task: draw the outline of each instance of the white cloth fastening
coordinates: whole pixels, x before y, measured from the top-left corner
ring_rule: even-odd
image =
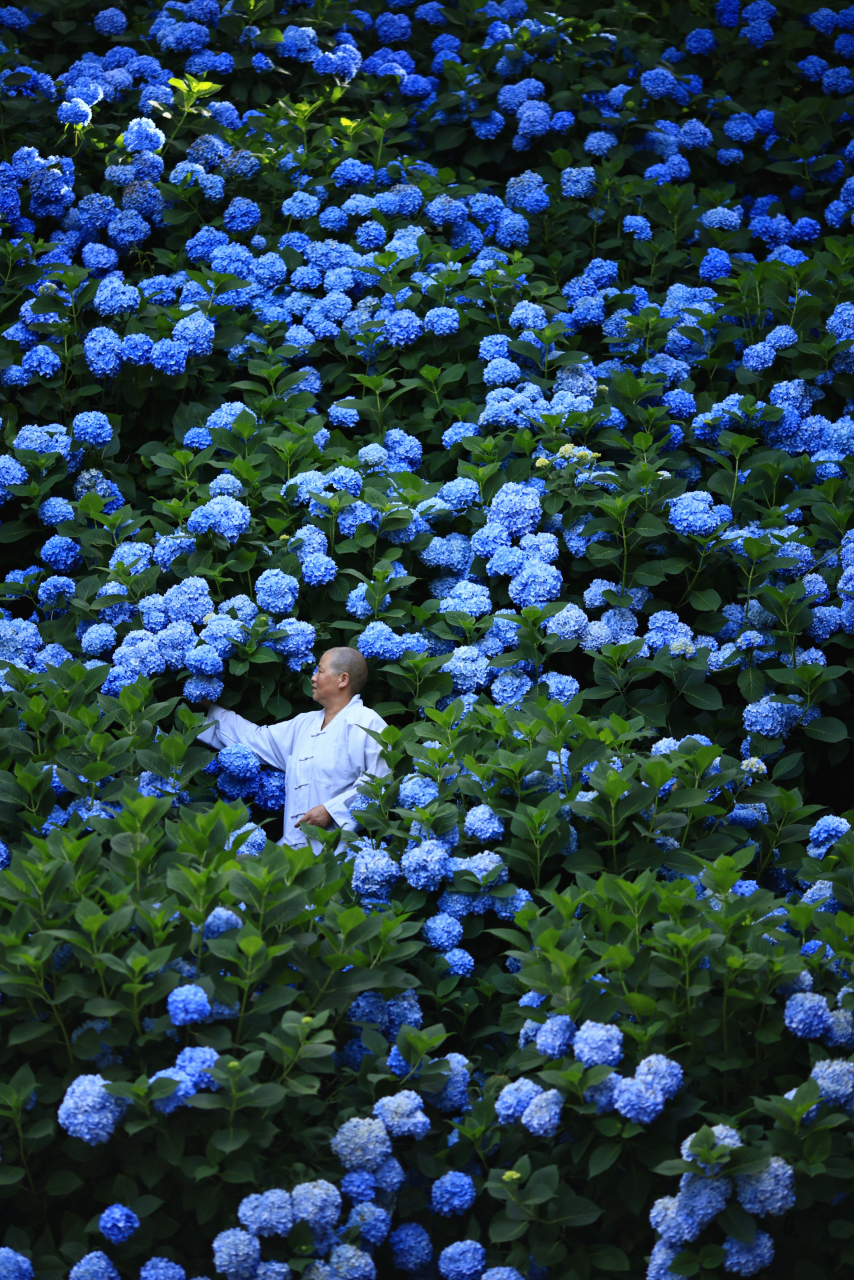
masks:
[[[381,776],[390,771],[381,754],[381,746],[366,730],[380,733],[387,723],[373,710],[365,706],[360,695],[356,695],[323,729],[324,710],[308,712],[270,727],[260,727],[233,712],[215,705],[206,713],[213,724],[202,732],[197,740],[218,750],[233,744],[242,744],[254,752],[262,761],[286,773],[286,793],[283,843],[297,848],[309,843],[301,828],[295,826],[297,819],[316,805],[324,805],[339,828],[353,830],[356,824],[350,814],[350,807],[362,782],[370,775]],[[311,841],[316,853],[320,848],[319,841]]]

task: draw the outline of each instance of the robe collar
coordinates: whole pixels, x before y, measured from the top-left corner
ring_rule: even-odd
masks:
[[[326,732],[337,724],[339,720],[343,720],[353,710],[364,705],[360,694],[356,694],[351,699],[333,719],[328,726],[326,730],[322,729],[323,717],[325,713],[325,709],[321,707],[316,713],[315,734]]]

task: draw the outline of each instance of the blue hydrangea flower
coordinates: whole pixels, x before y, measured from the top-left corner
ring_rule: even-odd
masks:
[[[363,1168],[373,1171],[392,1153],[391,1143],[383,1123],[377,1119],[353,1117],[339,1128],[330,1145],[346,1170]]]
[[[439,914],[428,919],[425,923],[422,930],[426,939],[430,945],[443,952],[449,951],[459,943],[463,936],[463,927],[459,921],[445,912],[440,912]]]
[[[3,1246],[0,1250],[0,1272],[4,1276],[4,1280],[33,1280],[34,1273],[32,1264],[29,1259],[9,1247]]]
[[[399,1190],[407,1179],[402,1167],[396,1159],[390,1156],[379,1168],[375,1174],[376,1184],[379,1190],[392,1195]]]
[[[401,657],[406,649],[406,643],[403,638],[395,634],[387,624],[379,621],[372,621],[364,630],[358,638],[357,645],[360,652],[367,658],[376,658],[388,661],[394,661]]]
[[[480,1280],[484,1269],[486,1254],[485,1247],[475,1240],[464,1240],[447,1246],[439,1255],[438,1268],[443,1280]]]
[[[572,1044],[574,1056],[587,1067],[602,1065],[617,1066],[623,1057],[622,1042],[623,1036],[619,1028],[611,1024],[603,1024],[588,1020],[581,1024]]]
[[[211,1015],[211,1006],[208,996],[200,986],[189,984],[177,987],[167,996],[167,1008],[171,1022],[175,1026],[189,1025],[200,1021]]]
[[[431,1189],[431,1206],[433,1211],[444,1217],[465,1213],[475,1201],[476,1191],[473,1179],[466,1173],[452,1171],[435,1180]]]
[[[312,586],[324,585],[335,580],[338,571],[336,562],[330,557],[321,553],[312,553],[303,557],[302,562],[303,579],[307,585]]]
[[[39,553],[42,560],[58,573],[61,574],[77,566],[81,557],[79,544],[72,539],[64,536],[55,535],[44,543]]]
[[[703,491],[690,491],[670,501],[668,518],[671,525],[678,533],[696,536],[707,536],[718,530],[722,524],[730,523],[733,517],[731,508],[725,504],[714,504],[713,494]]]
[[[260,1245],[256,1237],[241,1229],[231,1229],[222,1232],[214,1238],[213,1245],[215,1270],[226,1275],[227,1280],[254,1280],[260,1257]]]
[[[214,612],[214,606],[209,594],[207,584],[202,578],[195,577],[185,579],[165,592],[163,598],[171,622],[185,621],[199,625],[207,615]]]
[[[398,804],[403,808],[425,807],[439,797],[439,788],[437,782],[418,773],[407,775],[401,783],[398,795]]]
[[[648,219],[640,215],[627,215],[623,220],[623,232],[632,236],[635,241],[648,241],[652,239],[652,228]]]
[[[196,1093],[196,1085],[192,1078],[181,1069],[176,1066],[158,1071],[151,1076],[150,1083],[162,1080],[173,1082],[175,1087],[169,1093],[155,1098],[153,1103],[155,1110],[163,1114],[169,1115]]]
[[[447,965],[449,971],[453,976],[469,977],[474,971],[474,958],[464,948],[454,947],[449,950],[443,952],[442,958]]]
[[[216,1091],[221,1087],[210,1073],[210,1069],[215,1065],[218,1057],[217,1051],[208,1046],[187,1046],[176,1058],[175,1067],[184,1073],[192,1082],[196,1089],[208,1089]]]
[[[279,1236],[286,1237],[294,1224],[294,1212],[291,1197],[287,1191],[275,1189],[261,1194],[254,1194],[245,1198],[238,1207],[238,1220],[252,1235],[262,1237]]]
[[[676,1096],[682,1086],[684,1079],[684,1073],[680,1064],[661,1054],[653,1054],[645,1057],[639,1062],[635,1072],[636,1079],[650,1083],[660,1090],[664,1097],[669,1100]]]
[[[704,1228],[712,1222],[725,1207],[732,1191],[732,1184],[729,1179],[720,1177],[711,1180],[700,1175],[685,1173],[680,1180],[680,1188],[677,1197],[665,1197],[655,1202],[650,1212],[650,1223],[661,1235],[666,1245],[681,1246],[696,1239]]]
[[[526,213],[537,214],[544,212],[549,206],[550,201],[541,175],[531,170],[527,170],[521,174],[508,180],[506,191],[506,202],[509,207]]]
[[[650,1081],[636,1078],[627,1078],[619,1081],[614,1090],[614,1107],[622,1115],[635,1123],[648,1124],[655,1120],[664,1108],[665,1100],[663,1092]]]
[[[506,483],[498,491],[489,508],[489,520],[503,526],[511,537],[521,537],[525,534],[534,532],[541,517],[541,506],[538,493],[534,490],[517,483]]]
[[[383,336],[390,345],[396,347],[406,347],[411,345],[420,337],[422,330],[422,322],[412,311],[403,310],[390,313],[386,318],[383,328]]]
[[[74,521],[74,507],[65,499],[57,497],[51,497],[41,503],[38,510],[39,517],[44,525],[51,526],[57,526],[66,521]]]
[[[377,1193],[377,1183],[374,1175],[363,1170],[357,1170],[346,1174],[341,1180],[340,1186],[343,1193],[349,1197],[354,1204],[364,1207],[364,1203],[373,1200]]]
[[[340,1214],[342,1202],[338,1189],[324,1179],[313,1182],[297,1184],[291,1191],[295,1219],[306,1221],[314,1231],[334,1227]]]
[[[831,815],[825,815],[810,828],[807,855],[819,859],[823,858],[830,848],[850,830],[850,824],[846,819]]]
[[[474,646],[461,646],[453,650],[448,661],[439,669],[452,675],[455,693],[473,693],[487,685],[490,673],[489,659]]]
[[[256,600],[259,608],[274,615],[290,614],[293,608],[299,591],[299,583],[295,578],[278,569],[264,570],[257,580],[255,586]]]
[[[425,840],[416,849],[405,852],[402,857],[400,865],[407,883],[413,888],[434,891],[440,887],[444,878],[451,874],[448,851],[446,846],[437,841]]]
[[[795,1186],[794,1171],[790,1165],[779,1156],[772,1156],[766,1169],[760,1173],[737,1176],[735,1180],[737,1197],[741,1206],[748,1212],[763,1218],[766,1214],[778,1217],[795,1206]]]
[[[519,1120],[530,1103],[543,1092],[542,1084],[535,1084],[533,1080],[525,1079],[525,1075],[510,1084],[506,1084],[495,1100],[495,1116],[500,1124],[512,1124],[512,1120]]]
[[[488,588],[467,581],[463,581],[455,586],[449,595],[442,598],[439,603],[439,612],[444,613],[460,612],[476,618],[484,616],[492,611],[492,602]]]
[[[121,1204],[110,1205],[99,1217],[99,1228],[102,1234],[113,1244],[120,1244],[130,1238],[140,1226],[140,1220],[132,1210]]]
[[[152,560],[152,548],[149,544],[130,540],[121,544],[113,553],[108,563],[109,570],[125,569],[133,576],[141,574],[148,568]]]
[[[468,811],[464,824],[464,830],[466,835],[485,844],[503,838],[504,832],[504,823],[487,804],[481,804]]]
[[[741,1276],[754,1276],[771,1264],[774,1256],[774,1246],[772,1238],[766,1232],[757,1231],[752,1245],[747,1245],[729,1236],[724,1240],[724,1269]]]
[[[830,1010],[826,998],[817,993],[809,992],[799,992],[789,997],[784,1012],[784,1021],[787,1029],[799,1038],[812,1039],[820,1039],[831,1030]]]
[[[84,127],[90,124],[92,119],[92,110],[86,103],[79,98],[75,97],[60,103],[57,109],[57,116],[61,124],[79,127]]]
[[[353,1245],[338,1245],[333,1247],[330,1254],[331,1276],[340,1277],[345,1280],[376,1280],[376,1267],[370,1255]]]
[[[418,1139],[426,1135],[430,1129],[430,1122],[422,1109],[420,1096],[411,1090],[404,1090],[395,1095],[380,1099],[374,1106],[373,1113],[385,1126],[392,1138],[411,1137]]]
[[[459,331],[460,315],[454,308],[443,306],[429,309],[424,318],[424,329],[441,337],[449,336]]]
[[[811,1075],[818,1083],[821,1090],[822,1100],[833,1106],[849,1106],[854,1095],[854,1064],[841,1059],[818,1061],[812,1068]]]
[[[520,1117],[520,1121],[523,1127],[536,1137],[554,1137],[557,1131],[564,1099],[557,1089],[551,1089],[540,1094],[529,1103]]]
[[[716,1145],[726,1147],[737,1148],[742,1145],[742,1141],[737,1131],[730,1126],[722,1124],[717,1124],[711,1127]],[[717,1174],[723,1166],[719,1163],[712,1165],[699,1161],[692,1148],[692,1143],[697,1134],[691,1134],[683,1141],[680,1148],[680,1154],[685,1161],[695,1161],[706,1174]]]
[[[104,1086],[107,1082],[98,1074],[78,1076],[67,1089],[57,1114],[60,1125],[70,1134],[93,1146],[107,1141],[124,1114],[126,1106],[125,1100],[107,1093]]]
[[[98,1250],[84,1255],[71,1269],[69,1273],[69,1280],[91,1280],[118,1280],[119,1273],[107,1255]]]
[[[355,1204],[347,1221],[347,1228],[358,1228],[363,1241],[369,1245],[377,1246],[383,1243],[389,1232],[391,1224],[391,1216],[388,1211],[370,1201]]]
[[[582,199],[594,195],[596,187],[595,172],[594,167],[582,167],[578,168],[569,168],[562,171],[561,176],[561,190],[563,195],[568,198]]]
[[[576,1024],[567,1015],[554,1015],[538,1029],[536,1036],[536,1047],[540,1053],[552,1058],[559,1058],[564,1056],[573,1045],[577,1031]]]
[[[229,496],[223,495],[215,497],[192,512],[187,522],[187,530],[193,534],[214,532],[220,535],[233,545],[248,528],[251,520],[251,513],[248,507]]]
[[[132,120],[124,131],[123,139],[125,148],[130,152],[136,152],[159,151],[165,143],[165,134],[155,126],[152,120],[146,117],[139,117]]]
[[[432,1242],[426,1230],[417,1224],[407,1223],[396,1229],[389,1237],[394,1265],[399,1269],[411,1273],[419,1271],[431,1261],[433,1254]],[[22,1280],[31,1280],[31,1277],[23,1277]]]
[[[100,34],[114,36],[122,35],[127,26],[127,19],[122,11],[114,7],[109,7],[98,12],[95,16],[93,23],[95,30]]]

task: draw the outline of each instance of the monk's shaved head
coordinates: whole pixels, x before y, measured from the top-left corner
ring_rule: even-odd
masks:
[[[349,685],[353,692],[359,694],[367,682],[368,676],[368,667],[365,659],[357,649],[346,647],[335,647],[323,653],[323,658],[327,660],[328,668],[336,674],[347,674],[349,678]]]

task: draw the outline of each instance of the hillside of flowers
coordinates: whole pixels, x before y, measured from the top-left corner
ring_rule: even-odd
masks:
[[[728,1280],[842,1280],[854,1265],[854,816],[850,797],[854,594],[854,5],[730,0],[653,5],[484,0],[165,0],[99,9],[91,0],[0,6],[0,1208],[0,1280]],[[311,709],[310,673],[330,646],[355,646],[366,658],[388,772],[361,785],[355,833],[314,829],[314,847],[282,845],[285,777],[240,743],[215,752],[198,741],[211,700],[265,725]]]

